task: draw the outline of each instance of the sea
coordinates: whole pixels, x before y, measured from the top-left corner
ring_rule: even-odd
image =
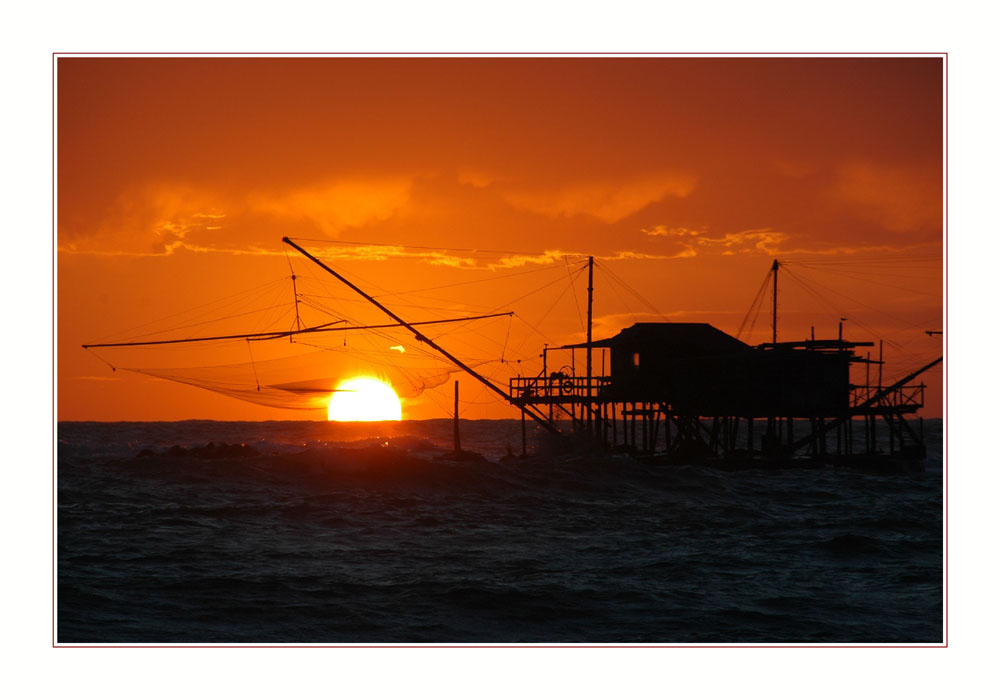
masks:
[[[453,456],[451,420],[359,424],[324,422],[59,422],[57,429],[56,643],[63,645],[534,644],[811,644],[940,644],[944,642],[942,424],[937,419],[924,421],[929,455],[923,472],[888,474],[828,466],[726,471],[704,466],[653,464],[583,446],[554,445],[544,434],[529,429],[524,457],[520,420],[462,421],[463,460]]]

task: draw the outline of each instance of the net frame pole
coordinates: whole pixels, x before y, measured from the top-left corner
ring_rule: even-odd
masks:
[[[509,395],[485,377],[480,374],[432,340],[422,334],[406,321],[377,300],[287,237],[283,237],[282,241],[302,254],[311,261],[343,283],[401,325],[411,331],[418,342],[422,342],[428,345],[454,364],[512,405],[520,409],[547,430],[556,435],[561,434],[558,428],[543,417],[524,406],[517,406]]]

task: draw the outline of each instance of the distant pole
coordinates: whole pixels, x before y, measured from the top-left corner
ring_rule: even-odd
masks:
[[[774,259],[772,267],[773,280],[772,309],[772,344],[777,344],[777,311],[778,289],[778,270],[779,264],[777,259]]]
[[[587,339],[586,376],[586,391],[588,411],[588,433],[592,433],[593,427],[593,413],[591,403],[592,361],[592,345],[593,305],[593,281],[594,259],[591,255],[588,260],[588,294]]]
[[[461,450],[459,420],[459,381],[455,379],[454,386],[454,451],[457,455]]]

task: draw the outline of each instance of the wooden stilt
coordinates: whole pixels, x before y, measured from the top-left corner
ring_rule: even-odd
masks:
[[[460,438],[459,415],[459,382],[457,379],[454,383],[454,452],[457,454],[462,451]],[[524,414],[522,410],[522,419],[523,421]]]

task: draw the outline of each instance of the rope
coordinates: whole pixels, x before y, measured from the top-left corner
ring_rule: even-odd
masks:
[[[757,312],[753,317],[754,323],[752,323],[748,337],[749,338],[752,333],[753,326],[759,313],[759,307],[763,300],[764,293],[774,271],[769,268],[768,273],[765,277],[744,318],[739,327],[736,337],[741,338],[747,322],[756,308]]]
[[[132,333],[148,326],[191,313],[195,311],[227,302],[221,306],[219,310],[239,304],[237,297],[248,297],[244,301],[249,302],[250,298],[259,298],[270,288],[276,288],[288,278],[283,277],[260,286],[202,304],[186,310],[172,314],[131,327],[121,332],[123,334]],[[275,308],[274,306],[267,306],[262,308],[255,308],[244,312],[195,321],[170,328],[157,330],[130,336],[126,335],[117,337],[133,338],[134,339],[208,324],[257,313]],[[100,339],[102,342],[113,336],[106,336]]]
[[[568,257],[565,259],[567,271],[569,275],[570,286],[573,292],[573,299],[582,331],[586,329],[582,316],[579,303],[575,289],[573,274],[570,269]]]
[[[595,261],[595,267],[605,276],[601,278],[609,282],[609,288],[621,304],[631,316],[635,316],[635,313],[621,294],[618,287],[612,278],[602,266],[598,267]]]
[[[567,286],[553,302],[536,322],[539,326],[555,308],[566,294],[570,291],[571,287]],[[526,324],[547,342],[554,344],[554,341],[535,327],[519,316]],[[527,336],[513,349],[515,353],[519,352],[521,348],[527,341]],[[585,266],[576,271],[576,275],[582,274]]]
[[[510,337],[510,333],[513,319],[513,315],[508,317],[508,323],[505,340],[501,351],[500,362],[503,363],[505,362],[505,354],[508,342]]]
[[[829,274],[833,274],[860,281],[914,294],[925,296],[936,299],[937,295],[925,291],[917,290],[892,284],[867,277],[862,274],[854,273],[848,271],[833,269],[826,269],[807,264],[800,264],[795,267],[808,269]],[[884,273],[878,273],[880,277],[892,276],[899,277],[906,279],[912,279],[912,276],[904,275],[888,275]]]
[[[85,347],[84,349],[91,353],[95,357],[102,362],[108,365],[113,371],[118,371],[114,365],[103,358],[91,349]]]
[[[610,269],[606,267],[602,261],[601,265],[605,270],[611,279],[616,283],[622,286],[623,289],[631,294],[654,313],[658,317],[666,319],[666,315],[664,314],[650,302],[629,285]]]
[[[252,350],[252,346],[249,339],[247,339],[247,346],[250,358],[251,366],[253,370],[256,387],[258,392],[261,390],[261,389],[253,356]]]
[[[788,276],[799,284],[808,292],[820,301],[829,307],[833,307],[832,303],[813,290],[794,274],[787,270]],[[879,311],[873,307],[850,297],[825,287],[824,285],[819,285],[831,292],[867,308],[892,320],[900,321],[902,320]],[[876,337],[879,333],[862,322],[857,320],[855,316],[853,322]],[[891,340],[885,340],[886,343],[898,350],[904,350],[903,346]],[[841,317],[846,316],[846,312],[841,314]],[[834,311],[839,312],[834,306]],[[907,323],[903,319],[902,323]]]

